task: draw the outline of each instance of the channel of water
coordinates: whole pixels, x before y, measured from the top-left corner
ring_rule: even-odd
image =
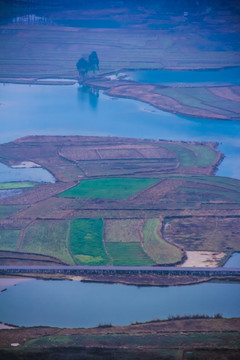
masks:
[[[0,318],[2,322],[24,326],[36,326],[43,325],[63,327],[92,327],[108,323],[116,325],[126,325],[138,321],[142,322],[157,318],[166,319],[169,315],[198,314],[204,314],[212,316],[217,313],[221,313],[225,317],[235,317],[240,316],[240,284],[212,283],[204,283],[195,285],[167,287],[146,287],[128,286],[117,284],[105,284],[87,283],[76,281],[55,281],[33,280],[20,283],[15,286],[10,287],[0,295]]]
[[[240,168],[235,165],[240,162],[240,122],[235,121],[187,118],[158,110],[151,106],[135,100],[112,98],[100,92],[92,91],[88,88],[84,88],[77,85],[60,85],[56,86],[38,85],[32,85],[0,84],[0,97],[2,105],[0,107],[1,129],[0,142],[4,143],[26,135],[86,135],[115,136],[154,139],[193,141],[214,141],[220,143],[219,149],[225,154],[225,158],[217,171],[217,175],[231,177],[240,178]]]
[[[206,84],[221,84],[240,85],[240,67],[233,67],[214,70],[183,70],[179,71],[171,70],[144,70],[130,71],[124,72],[127,76],[128,79],[140,82],[152,83],[157,84],[169,84],[180,83],[185,85],[188,84],[202,86]]]

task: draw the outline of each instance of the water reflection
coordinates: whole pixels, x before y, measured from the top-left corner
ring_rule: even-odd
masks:
[[[78,95],[78,100],[80,104],[81,108],[87,103],[89,104],[91,109],[94,110],[96,110],[98,106],[99,94],[99,90],[94,88],[92,88],[89,86],[80,86],[77,93]]]

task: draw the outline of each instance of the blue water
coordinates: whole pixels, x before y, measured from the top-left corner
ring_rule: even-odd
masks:
[[[217,173],[219,175],[240,178],[240,167],[235,165],[240,162],[240,121],[220,121],[205,119],[197,119],[180,116],[158,110],[149,105],[134,100],[124,99],[114,99],[101,93],[93,92],[87,88],[79,88],[78,85],[66,86],[28,85],[0,84],[0,105],[0,124],[1,128],[0,141],[2,143],[27,135],[83,135],[116,136],[151,139],[207,141],[215,141],[221,143],[220,149],[226,156]]]
[[[226,317],[235,317],[240,316],[240,284],[207,283],[188,286],[162,287],[146,287],[128,286],[116,284],[107,284],[85,283],[74,281],[54,281],[32,280],[9,288],[0,294],[0,321],[23,326],[34,326],[43,325],[65,327],[92,327],[102,323],[111,323],[115,325],[126,325],[136,321],[146,321],[157,318],[166,319],[169,315],[202,314],[212,315],[219,313]]]
[[[236,253],[238,252],[234,253],[233,253],[231,257],[229,259],[225,264],[224,267],[229,268],[240,268],[240,253]]]
[[[46,182],[54,183],[55,179],[53,175],[45,169],[41,168],[12,168],[0,163],[0,182],[22,181]]]
[[[234,68],[228,68],[217,70],[185,70],[181,71],[163,70],[144,70],[130,71],[126,72],[127,76],[132,80],[140,82],[144,82],[157,84],[180,83],[185,83],[194,84],[198,83],[203,84],[211,83],[236,85],[240,84],[240,67],[236,67]]]

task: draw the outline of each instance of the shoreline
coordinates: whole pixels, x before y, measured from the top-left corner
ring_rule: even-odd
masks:
[[[238,66],[225,66],[227,67],[209,68],[189,67],[184,69],[163,67],[164,68],[148,69],[141,68],[139,69],[128,69],[124,68],[119,70],[102,73],[94,77],[88,77],[84,83],[76,77],[66,78],[53,78],[49,79],[39,78],[17,78],[5,77],[0,78],[0,83],[5,84],[34,85],[60,86],[63,85],[67,86],[84,85],[103,90],[106,95],[118,98],[124,98],[139,101],[150,105],[159,110],[168,112],[175,115],[184,116],[195,119],[197,118],[202,119],[224,120],[229,121],[240,121],[240,118],[238,119],[217,113],[212,111],[189,106],[177,101],[169,96],[162,95],[156,91],[161,88],[176,89],[195,88],[188,83],[181,83],[181,87],[176,86],[169,84],[166,85],[146,83],[126,79],[120,80],[117,79],[111,80],[106,77],[113,75],[117,72],[126,71],[149,71],[153,70],[186,71],[192,71],[196,70],[201,71],[209,71],[213,70],[217,71],[227,69],[238,68]],[[196,88],[213,88],[218,87],[229,89],[234,85],[229,84],[223,85],[225,84],[205,86],[205,82],[202,87],[200,86]]]

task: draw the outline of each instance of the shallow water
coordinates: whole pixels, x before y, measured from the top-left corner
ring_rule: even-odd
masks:
[[[208,83],[229,84],[236,85],[240,84],[240,67],[236,67],[232,68],[228,68],[217,70],[184,70],[180,71],[166,70],[145,70],[130,71],[126,72],[129,79],[134,80],[140,82],[144,82],[157,84],[182,83],[186,83],[193,84],[200,83],[198,84]]]
[[[225,264],[224,267],[229,268],[240,268],[240,253],[236,253],[238,252],[234,253],[233,253],[231,257],[229,259]]]
[[[55,178],[54,177],[50,172],[45,169],[41,168],[12,168],[0,163],[0,182],[22,181],[46,182],[54,183],[55,182]]]
[[[219,168],[218,175],[240,178],[240,168],[236,166],[240,159],[240,121],[220,121],[205,119],[197,119],[180,116],[158,110],[151,106],[134,100],[112,98],[96,91],[76,85],[69,86],[61,85],[56,86],[38,85],[32,85],[0,84],[0,123],[1,127],[0,142],[4,143],[26,135],[86,135],[115,136],[139,138],[174,140],[216,141],[221,143],[220,150],[224,152],[226,157]]]
[[[214,315],[216,313],[220,313],[226,317],[233,317],[240,316],[240,284],[207,283],[188,286],[162,287],[142,287],[111,284],[84,283],[76,281],[55,281],[34,280],[18,284],[9,288],[0,294],[0,321],[17,325],[30,326],[46,325],[64,327],[91,327],[106,323],[111,323],[115,325],[126,325],[136,321],[146,321],[157,318],[166,319],[169,315],[202,314]]]

